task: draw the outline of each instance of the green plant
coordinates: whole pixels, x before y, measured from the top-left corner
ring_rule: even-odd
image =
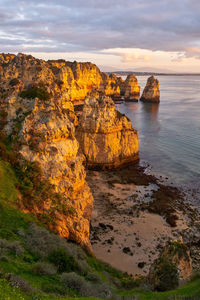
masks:
[[[152,283],[156,291],[165,291],[174,289],[178,286],[179,282],[178,271],[177,266],[168,260],[163,258],[161,258],[155,268],[155,272],[153,281]]]
[[[48,258],[49,262],[50,262],[57,266],[59,274],[60,273],[65,272],[69,272],[77,270],[78,267],[76,262],[73,257],[74,256],[69,256],[67,252],[63,249],[56,249],[54,250],[53,250],[49,253]]]
[[[38,98],[41,100],[46,101],[50,100],[51,96],[51,94],[43,87],[32,86],[30,87],[26,90],[22,91],[19,95],[20,97],[25,98],[31,99]]]
[[[83,296],[88,294],[89,292],[89,287],[87,283],[84,279],[84,278],[77,274],[73,272],[69,273],[63,273],[61,276],[61,280],[65,285],[68,288],[72,289],[76,291],[81,295]]]
[[[12,287],[15,287],[20,289],[26,293],[29,293],[33,291],[33,289],[29,283],[23,278],[20,276],[19,276],[11,273],[6,275],[6,278],[9,282]]]
[[[32,266],[31,269],[32,272],[37,275],[55,275],[57,272],[57,268],[52,264],[47,263],[43,262],[38,262]]]
[[[18,84],[20,82],[18,78],[14,78],[10,80],[9,85],[13,87],[14,86]]]

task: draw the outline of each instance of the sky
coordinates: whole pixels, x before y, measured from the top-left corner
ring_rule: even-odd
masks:
[[[104,71],[127,70],[136,71],[140,70],[144,71],[191,72],[200,73],[200,0],[39,0],[0,0],[0,52],[15,53],[21,52],[31,54],[38,58],[49,59],[63,58],[72,61],[90,61],[96,64]]]

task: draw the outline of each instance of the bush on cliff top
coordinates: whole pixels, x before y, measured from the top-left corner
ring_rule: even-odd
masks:
[[[41,100],[46,101],[46,100],[50,100],[51,96],[46,89],[42,87],[33,86],[27,89],[28,90],[23,90],[19,95],[20,97],[25,98],[31,99],[38,98]]]

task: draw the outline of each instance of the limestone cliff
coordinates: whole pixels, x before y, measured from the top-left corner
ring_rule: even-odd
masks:
[[[75,137],[75,131],[74,126],[69,120],[67,115],[62,109],[51,104],[47,105],[36,99],[34,108],[24,121],[20,134],[21,140],[21,145],[20,152],[25,159],[29,161],[38,163],[43,173],[45,178],[49,180],[54,187],[56,192],[64,196],[59,205],[69,206],[75,210],[73,214],[64,213],[48,198],[44,203],[43,210],[54,209],[56,223],[55,228],[60,236],[74,240],[84,245],[89,245],[89,223],[92,210],[93,199],[89,188],[85,180],[85,171],[82,163],[84,157],[77,155],[78,149],[78,143]],[[40,212],[40,209],[35,204],[34,213]]]
[[[140,100],[144,102],[159,103],[160,101],[160,94],[159,83],[158,79],[157,79],[153,76],[152,76],[148,78],[147,83],[140,99]]]
[[[83,165],[83,155],[78,154],[79,145],[75,137],[75,127],[76,119],[73,106],[69,100],[68,93],[60,90],[54,74],[55,70],[51,70],[48,63],[44,61],[35,59],[33,57],[20,54],[7,62],[1,63],[0,76],[1,74],[0,91],[0,107],[1,129],[6,135],[11,136],[15,152],[16,157],[19,157],[19,162],[26,168],[26,162],[32,162],[37,163],[43,176],[37,180],[47,180],[51,185],[58,197],[56,201],[51,199],[51,195],[39,202],[37,201],[30,206],[28,197],[25,201],[20,201],[19,205],[22,210],[26,212],[33,212],[36,216],[53,214],[53,223],[47,225],[61,236],[77,242],[89,248],[90,247],[89,236],[89,223],[92,210],[93,198],[85,179],[86,174]]]
[[[77,137],[82,151],[86,158],[87,166],[94,168],[96,167],[101,168],[111,168],[120,166],[138,159],[139,144],[138,139],[138,132],[133,128],[129,119],[124,115],[123,115],[116,110],[113,100],[109,97],[105,96],[91,95],[85,99],[85,103],[83,108],[83,112],[77,130]]]
[[[89,62],[84,63],[72,62],[68,62],[64,60],[52,60],[46,61],[39,59],[37,59],[30,55],[18,54],[19,55],[7,54],[0,54],[0,73],[1,81],[9,83],[12,79],[11,85],[18,84],[14,81],[19,81],[23,83],[20,88],[20,90],[26,89],[31,85],[44,85],[51,94],[59,100],[64,102],[68,100],[75,101],[83,101],[86,95],[94,89],[101,91],[107,95],[115,97],[120,97],[120,89],[118,79],[118,77],[113,74],[109,76],[105,73],[101,72],[97,66]]]
[[[124,95],[124,99],[127,101],[138,101],[140,94],[140,87],[138,83],[138,81],[135,75],[133,74],[129,74],[131,75],[128,75],[124,83],[123,85],[122,83],[122,91]]]

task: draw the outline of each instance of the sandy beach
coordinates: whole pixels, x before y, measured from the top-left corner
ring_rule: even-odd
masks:
[[[94,197],[94,208],[91,223],[91,236],[90,238],[94,253],[99,258],[117,268],[130,274],[137,275],[135,274],[147,275],[150,267],[153,262],[158,256],[161,250],[168,240],[177,240],[181,237],[187,236],[189,240],[192,232],[197,234],[196,227],[191,228],[191,221],[196,219],[196,210],[185,204],[181,203],[179,192],[172,188],[171,193],[169,193],[170,187],[163,188],[154,177],[142,174],[142,170],[134,167],[135,174],[130,175],[128,181],[125,175],[129,175],[130,169],[126,170],[118,170],[110,172],[106,171],[88,171],[87,176],[87,180],[92,190]],[[172,227],[166,219],[161,210],[159,213],[151,212],[151,205],[152,201],[158,201],[153,198],[161,191],[164,197],[170,195],[173,200],[171,211],[172,215],[176,217],[176,225]]]

